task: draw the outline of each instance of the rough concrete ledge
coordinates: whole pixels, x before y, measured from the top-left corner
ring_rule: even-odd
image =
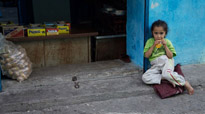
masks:
[[[181,66],[187,80],[195,87],[195,93],[192,97],[185,93],[177,96],[162,100],[155,93],[153,89],[149,85],[145,85],[141,80],[142,71],[133,64],[131,63],[125,63],[119,60],[114,60],[112,61],[105,61],[86,64],[81,64],[65,65],[54,67],[50,67],[38,69],[35,69],[29,79],[20,83],[14,80],[3,79],[3,91],[0,95],[0,113],[13,114],[145,114],[171,114],[169,113],[177,114],[181,113],[194,114],[201,114],[205,113],[203,107],[205,107],[204,86],[204,73],[205,65],[191,65]],[[73,76],[77,77],[77,82],[80,87],[75,89],[75,82],[71,81]]]

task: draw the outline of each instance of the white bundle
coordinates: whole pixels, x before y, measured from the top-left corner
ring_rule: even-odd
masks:
[[[0,43],[1,41],[0,48],[0,61],[2,69],[4,75],[8,76],[9,78],[16,79],[21,82],[22,81],[28,78],[32,71],[32,64],[30,60],[27,56],[26,52],[24,48],[20,46],[18,46],[9,41],[6,41],[2,35],[0,35]]]

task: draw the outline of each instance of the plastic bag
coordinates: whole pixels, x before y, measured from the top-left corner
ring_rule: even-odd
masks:
[[[25,49],[23,47],[16,45],[9,41],[5,40],[2,34],[0,34],[0,61],[3,75],[8,76],[10,78],[15,79],[21,82],[29,77],[32,71],[32,64],[30,60],[27,56]]]

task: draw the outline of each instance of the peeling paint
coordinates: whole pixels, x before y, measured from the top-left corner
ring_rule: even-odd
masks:
[[[167,22],[169,27],[170,32],[169,30],[167,37],[173,44],[176,50],[177,54],[177,56],[173,59],[175,59],[175,63],[179,63],[184,65],[191,64],[204,64],[205,62],[205,47],[203,46],[205,41],[205,26],[201,26],[205,24],[205,17],[204,13],[205,9],[204,4],[205,6],[205,1],[203,0],[191,0],[149,0],[149,16],[148,20],[149,22],[149,26],[150,28],[153,22],[159,19],[163,20]],[[197,41],[197,45],[195,44]]]
[[[204,63],[205,61],[205,50],[203,50],[201,57],[201,63]]]
[[[127,54],[130,58],[132,62],[136,64],[138,66],[142,68],[143,66],[143,59],[144,57],[143,52],[144,46],[142,46],[144,43],[144,17],[145,1],[143,0],[129,0],[127,3],[127,29],[126,27],[127,31]]]
[[[155,2],[157,3],[153,3],[152,1],[151,8],[153,9],[159,6],[159,3]]]

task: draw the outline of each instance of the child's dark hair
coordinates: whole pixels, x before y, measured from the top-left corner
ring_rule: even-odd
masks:
[[[154,22],[151,27],[151,30],[153,33],[154,27],[162,27],[164,30],[167,36],[168,30],[168,26],[166,22],[161,20],[158,20]]]

